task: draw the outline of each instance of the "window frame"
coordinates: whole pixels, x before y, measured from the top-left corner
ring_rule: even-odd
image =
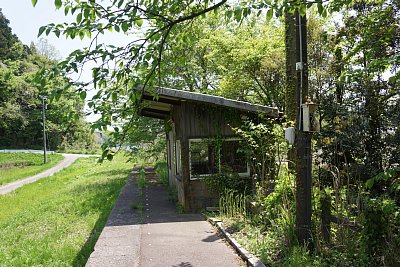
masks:
[[[176,175],[181,175],[181,144],[180,139],[176,139],[175,142],[175,163],[176,163],[175,167],[175,171]]]

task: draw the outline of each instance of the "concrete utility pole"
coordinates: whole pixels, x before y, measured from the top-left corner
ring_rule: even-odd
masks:
[[[297,141],[297,148],[296,185],[296,203],[297,209],[296,213],[297,231],[298,238],[301,244],[305,244],[309,247],[312,247],[311,228],[311,217],[312,213],[311,200],[312,178],[311,141],[312,134],[304,131],[303,126],[303,120],[308,118],[303,118],[300,105],[297,123],[298,134]],[[300,104],[304,104],[307,100],[308,94],[308,71],[307,48],[307,30],[306,25],[307,23],[306,16],[301,16],[297,11],[296,25],[298,30],[297,33],[298,38],[297,63],[298,67],[296,67],[298,79],[298,85]]]
[[[42,100],[42,110],[43,128],[43,145],[44,159],[44,163],[45,165],[47,161],[46,148],[46,132],[45,125],[46,119],[45,115],[46,105],[45,100],[47,100],[47,96],[39,95],[39,96]]]
[[[286,99],[287,113],[289,120],[296,121],[296,135],[294,148],[291,152],[291,160],[295,162],[296,184],[296,230],[299,243],[305,245],[309,248],[312,248],[311,227],[311,196],[312,180],[311,172],[312,168],[311,153],[311,138],[312,134],[303,131],[303,122],[301,105],[307,101],[308,93],[308,72],[307,49],[307,39],[306,16],[301,16],[297,10],[294,14],[287,12],[285,19],[286,25],[285,33],[287,86]]]

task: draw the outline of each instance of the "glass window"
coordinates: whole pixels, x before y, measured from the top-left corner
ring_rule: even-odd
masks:
[[[204,175],[217,173],[217,168],[216,163],[217,165],[215,154],[215,147],[212,143],[207,140],[203,139],[204,140],[190,140],[190,169],[192,177]]]
[[[247,163],[245,154],[240,150],[240,141],[238,140],[229,140],[229,139],[222,142],[221,153],[221,168],[228,167],[226,168],[231,168],[232,171],[240,174],[241,173],[247,173],[248,171],[248,165]]]
[[[240,141],[236,139],[229,139],[223,140],[218,146],[216,141],[204,139],[193,139],[189,140],[190,154],[190,170],[191,178],[198,178],[205,175],[214,174],[223,171],[232,171],[244,176],[250,175],[250,171],[244,153],[240,151]]]

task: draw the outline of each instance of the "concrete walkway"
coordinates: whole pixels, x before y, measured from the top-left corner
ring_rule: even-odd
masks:
[[[211,267],[227,267],[244,266],[244,264],[231,248],[217,234],[216,230],[199,214],[179,214],[172,202],[168,200],[168,194],[162,186],[154,184],[147,185],[142,193],[144,209],[142,213],[137,209],[132,209],[132,204],[138,205],[139,195],[133,176],[122,191],[103,231],[100,236],[86,265],[91,267],[126,266],[135,266],[146,267],[153,266],[190,267],[194,266]]]
[[[34,176],[19,180],[16,181],[2,186],[0,186],[0,195],[4,195],[11,192],[20,187],[21,187],[26,184],[35,182],[36,181],[43,178],[50,176],[63,169],[69,166],[77,159],[81,157],[88,157],[93,155],[75,154],[61,154],[64,156],[64,160],[62,162],[55,166],[45,171]]]
[[[101,266],[108,267],[119,266],[117,267],[129,266],[133,267],[138,266],[141,230],[140,227],[140,217],[138,211],[132,208],[133,204],[137,205],[138,201],[138,190],[133,175],[128,178],[128,182],[122,190],[103,230],[96,243],[94,250],[85,266],[96,267]]]

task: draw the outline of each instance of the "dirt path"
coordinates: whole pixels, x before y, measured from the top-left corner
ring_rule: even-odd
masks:
[[[24,185],[30,183],[32,183],[40,179],[50,176],[63,169],[69,166],[77,159],[81,157],[88,157],[93,155],[75,154],[61,154],[64,156],[64,160],[62,162],[55,166],[43,172],[33,176],[16,181],[2,186],[0,186],[0,195],[4,195],[15,190],[16,189],[23,186]]]

